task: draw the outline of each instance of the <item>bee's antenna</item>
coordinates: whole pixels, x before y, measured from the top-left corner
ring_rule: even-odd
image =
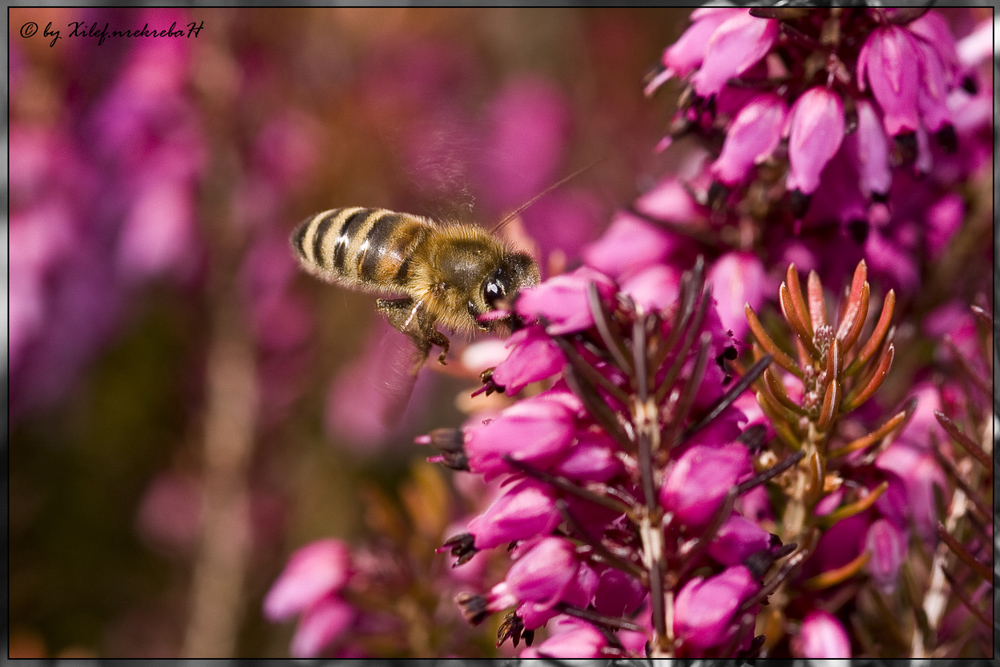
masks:
[[[498,232],[521,213],[535,203],[542,197],[576,177],[607,158],[599,158],[545,189],[527,202],[523,204],[503,218],[491,231],[494,234]]]

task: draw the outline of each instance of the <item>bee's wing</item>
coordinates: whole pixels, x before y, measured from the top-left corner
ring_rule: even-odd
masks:
[[[345,444],[377,449],[395,436],[399,436],[420,412],[431,387],[425,386],[414,401],[410,400],[418,383],[417,367],[413,364],[416,347],[408,337],[395,330],[382,318],[378,318],[364,351],[335,377],[329,391],[326,410],[326,432]],[[423,386],[434,381],[431,372],[419,376],[419,384]]]

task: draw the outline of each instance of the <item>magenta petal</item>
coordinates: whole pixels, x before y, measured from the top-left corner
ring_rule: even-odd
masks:
[[[566,589],[575,581],[579,563],[576,557],[573,544],[564,538],[548,537],[535,544],[530,550],[515,561],[505,577],[509,591],[522,601],[529,601],[550,608],[562,600]]]
[[[766,276],[763,264],[755,254],[740,252],[729,252],[714,262],[707,274],[707,282],[712,285],[712,294],[716,301],[716,308],[723,327],[733,332],[733,337],[738,340],[742,340],[748,330],[745,309],[746,303],[757,310],[764,301]]]
[[[870,526],[866,538],[866,549],[871,555],[868,565],[868,569],[874,581],[884,593],[891,593],[895,586],[902,563],[906,555],[907,547],[903,534],[894,524],[885,519],[879,519]]]
[[[282,572],[266,596],[263,604],[265,615],[272,620],[283,620],[303,611],[324,597],[341,589],[349,580],[351,564],[350,553],[346,544],[337,539],[324,539],[302,547],[292,555]]]
[[[566,457],[554,467],[554,472],[578,481],[589,481],[604,482],[621,472],[623,468],[622,463],[615,454],[618,449],[617,443],[603,432],[587,431],[579,436],[578,440],[572,447]]]
[[[710,8],[697,14],[693,12],[691,16],[692,23],[676,42],[663,52],[662,63],[674,76],[685,77],[696,67],[702,63],[710,37],[721,24],[735,14],[742,13],[740,9],[734,8]]]
[[[815,87],[808,90],[796,100],[789,115],[789,143],[788,148],[790,168],[785,187],[790,191],[797,190],[805,194],[812,194],[819,186],[820,174],[839,148],[844,138],[845,124],[842,100],[838,95],[823,87]]]
[[[770,50],[777,39],[779,32],[779,24],[778,20],[757,18],[750,15],[748,9],[729,18],[714,31],[707,45],[704,59],[701,66],[691,79],[697,94],[703,97],[708,97],[719,92],[729,79],[736,77],[745,72],[762,59]]]
[[[681,271],[674,267],[662,263],[651,266],[623,281],[621,288],[622,292],[629,295],[637,305],[647,312],[666,311],[677,299],[680,289]]]
[[[860,174],[860,183],[865,194],[869,197],[873,194],[888,195],[892,179],[890,160],[890,145],[882,124],[872,103],[867,100],[858,100],[856,104],[858,119],[858,127],[852,138]]]
[[[688,582],[679,592],[675,601],[674,631],[676,635],[695,648],[707,648],[718,645],[728,640],[737,629],[732,622],[732,616],[744,600],[757,592],[759,585],[747,567],[741,565],[728,568],[722,574],[706,579],[697,577]]]
[[[601,297],[607,299],[616,291],[615,283],[605,275],[584,265],[573,272],[556,276],[535,287],[521,291],[516,307],[520,314],[535,319],[543,318],[547,321],[546,332],[552,335],[570,333],[586,329],[593,325],[593,319],[589,305],[587,291],[590,284],[595,284]]]
[[[557,344],[546,334],[541,326],[533,325],[515,332],[508,340],[507,347],[513,348],[506,359],[495,367],[492,377],[497,384],[503,386],[508,395],[515,395],[526,385],[549,377],[560,371],[565,363],[565,359]]]
[[[837,618],[827,612],[820,610],[815,610],[808,613],[803,621],[798,641],[793,643],[797,657],[812,659],[849,659],[851,655],[849,638],[843,626]]]
[[[474,544],[477,549],[486,549],[510,542],[548,533],[558,524],[561,518],[549,491],[530,481],[522,480],[511,486],[481,514],[469,521],[468,530],[474,537]]]
[[[664,509],[675,513],[677,519],[687,525],[700,526],[709,522],[725,496],[743,474],[751,470],[749,451],[743,446],[736,443],[719,447],[697,445],[688,449],[670,468],[660,492],[660,499]]]
[[[914,131],[919,127],[917,101],[919,81],[919,55],[914,39],[905,29],[891,25],[877,28],[866,41],[858,60],[858,85],[863,90],[866,73],[873,94],[882,109],[886,131],[891,136]]]
[[[322,651],[336,641],[349,627],[353,621],[355,612],[347,602],[335,597],[329,597],[320,601],[303,615],[292,639],[290,651],[292,657],[302,659],[319,657]]]
[[[734,185],[743,181],[747,176],[752,166],[765,160],[772,154],[779,144],[787,110],[784,100],[778,96],[770,93],[764,93],[755,97],[741,109],[726,132],[726,138],[720,156],[712,165],[711,172],[714,178],[727,185]]]
[[[632,275],[648,267],[661,265],[678,243],[667,231],[628,213],[621,212],[615,215],[610,226],[598,240],[584,248],[582,256],[586,264],[607,275],[620,280]]]
[[[560,401],[551,399],[546,393],[516,403],[502,412],[497,418],[482,427],[474,429],[467,433],[466,449],[471,470],[482,473],[511,472],[511,468],[502,458],[507,455],[517,460],[531,463],[536,466],[546,467],[559,459],[575,438],[575,417],[573,411]]]
[[[771,543],[771,535],[756,523],[744,517],[733,513],[720,527],[715,537],[708,547],[708,554],[718,562],[724,565],[737,565],[743,563],[747,557],[754,553],[768,548]]]
[[[608,644],[602,633],[585,621],[575,619],[571,619],[555,628],[550,628],[550,637],[536,647],[526,649],[520,654],[520,658],[538,658],[549,656],[556,658],[570,658],[581,659],[602,657],[601,650]]]

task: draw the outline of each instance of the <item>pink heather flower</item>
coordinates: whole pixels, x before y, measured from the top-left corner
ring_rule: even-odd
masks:
[[[618,280],[623,280],[653,266],[661,266],[670,254],[679,244],[676,238],[665,230],[626,212],[619,212],[614,215],[611,224],[598,240],[586,247],[582,254],[584,262],[595,269]]]
[[[339,591],[346,585],[351,575],[351,556],[348,546],[340,540],[324,539],[305,546],[294,553],[264,599],[263,605],[266,616],[274,621],[280,621],[307,610],[322,599]]]
[[[772,536],[760,527],[757,523],[737,514],[733,513],[720,527],[708,548],[709,555],[718,562],[724,565],[737,565],[743,563],[751,554],[770,548]]]
[[[540,325],[531,325],[512,334],[505,345],[512,349],[506,359],[496,366],[492,376],[494,383],[504,387],[508,396],[516,394],[527,384],[547,378],[559,372],[566,362],[564,357],[557,344],[548,336]]]
[[[907,547],[903,533],[891,522],[885,519],[879,519],[870,526],[866,538],[866,549],[871,555],[868,564],[868,569],[874,581],[884,593],[889,593],[894,590],[900,569],[906,555]]]
[[[523,650],[519,657],[524,658],[539,658],[552,657],[586,659],[602,657],[602,651],[607,645],[607,641],[604,635],[592,625],[582,620],[570,617],[561,616],[550,626],[550,637],[540,644]]]
[[[505,455],[541,468],[549,467],[561,458],[575,438],[576,420],[574,411],[555,397],[559,392],[550,391],[528,399],[520,401],[507,408],[496,418],[483,426],[469,431],[465,447],[471,471],[485,474],[488,479],[501,472],[513,472],[512,467],[502,459]]]
[[[317,658],[328,647],[344,634],[353,623],[356,612],[350,604],[334,596],[327,596],[305,611],[292,638],[290,649],[292,657],[300,659]]]
[[[846,631],[840,621],[830,613],[820,610],[815,610],[807,614],[803,621],[799,637],[793,643],[793,651],[797,657],[812,659],[849,659],[851,655],[849,638]]]
[[[680,287],[681,271],[675,267],[663,264],[655,264],[626,279],[622,283],[620,291],[630,296],[637,306],[641,308],[646,312],[665,311],[676,302]]]
[[[921,56],[920,63],[920,72],[921,76],[917,102],[923,126],[930,132],[937,132],[945,126],[951,124],[951,114],[946,102],[950,86],[950,77],[945,65],[935,47],[921,40],[914,40]]]
[[[663,72],[647,85],[645,92],[648,96],[664,82],[675,76],[683,78],[701,64],[704,58],[709,40],[718,27],[729,18],[744,11],[737,8],[701,8],[693,11],[690,16],[691,25],[676,42],[665,50],[662,57]]]
[[[623,464],[616,455],[619,445],[602,431],[589,430],[580,434],[564,459],[553,468],[553,472],[574,480],[604,482],[623,472]]]
[[[749,329],[744,308],[747,303],[757,311],[763,302],[767,285],[765,270],[763,264],[757,255],[745,252],[729,252],[717,259],[711,266],[707,274],[706,282],[712,286],[712,295],[716,301],[716,308],[723,328],[731,332],[735,340],[742,340]]]
[[[906,509],[908,517],[900,517],[884,512],[899,524],[899,519],[903,518],[903,526],[906,522],[906,518],[912,519],[921,538],[926,541],[936,540],[938,520],[934,490],[936,485],[945,496],[946,503],[948,486],[943,472],[931,454],[926,451],[922,451],[904,442],[895,442],[876,459],[875,466],[881,470],[895,473],[902,482],[906,493]],[[876,505],[881,511],[882,507],[876,500]]]
[[[502,544],[535,536],[548,534],[561,520],[551,489],[531,480],[523,479],[513,483],[481,514],[471,520],[468,525],[468,532],[474,536],[474,547],[479,550],[487,549]]]
[[[747,567],[740,565],[725,569],[721,574],[708,578],[696,577],[687,582],[677,595],[674,604],[674,633],[687,644],[697,649],[704,649],[720,645],[730,640],[739,628],[734,623],[733,616],[743,602],[759,590],[760,586]]]
[[[709,522],[725,496],[743,475],[751,471],[749,451],[742,444],[731,444],[718,447],[697,444],[684,452],[673,464],[667,473],[660,494],[660,502],[666,510],[674,513],[677,520],[686,525],[698,527]]]
[[[589,284],[595,283],[602,299],[610,298],[616,289],[614,282],[601,273],[585,265],[570,273],[556,276],[535,287],[523,290],[520,294],[516,306],[517,312],[524,316],[536,319],[544,318],[547,323],[545,327],[546,332],[551,335],[559,335],[587,329],[593,325],[593,318],[590,310],[587,292]]]
[[[771,156],[780,142],[788,106],[783,99],[772,93],[762,93],[753,98],[742,107],[727,130],[726,139],[719,157],[709,169],[714,179],[731,186],[741,183],[748,175],[753,165],[759,164]]]
[[[869,199],[873,196],[884,198],[888,196],[892,180],[892,174],[890,160],[890,144],[872,102],[865,100],[857,100],[856,105],[858,120],[858,128],[848,139],[854,151],[855,160],[860,173],[860,184],[863,192]]]
[[[929,257],[933,261],[937,261],[943,255],[951,240],[960,229],[965,219],[966,208],[965,201],[961,195],[956,192],[948,192],[927,208],[925,221],[926,239],[926,245]]]
[[[726,19],[712,34],[707,44],[704,59],[697,72],[692,76],[691,81],[697,94],[702,97],[708,97],[719,93],[727,82],[745,72],[764,58],[774,45],[779,34],[779,21],[772,19],[762,19],[751,16],[747,9]]]
[[[598,613],[614,617],[631,616],[640,606],[649,593],[639,580],[615,568],[609,568],[600,573],[599,584],[594,596],[594,607]]]
[[[789,137],[788,152],[790,167],[785,189],[791,191],[796,190],[807,195],[812,194],[819,186],[821,172],[838,150],[844,138],[845,124],[842,100],[837,94],[823,87],[814,87],[802,94],[793,105],[788,118],[787,133]]]
[[[867,39],[859,54],[857,64],[857,80],[859,88],[864,92],[866,79],[883,113],[883,121],[887,133],[892,137],[907,132],[915,132],[920,125],[917,105],[921,56],[915,40],[906,29],[895,25],[886,25],[875,29]]]

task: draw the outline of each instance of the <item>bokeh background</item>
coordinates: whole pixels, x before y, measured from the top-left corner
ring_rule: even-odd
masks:
[[[665,131],[672,94],[644,100],[641,79],[685,26],[688,9],[138,9],[14,8],[9,11],[9,541],[10,653],[22,657],[285,657],[292,628],[262,620],[260,601],[293,549],[326,535],[357,539],[366,532],[364,498],[377,491],[392,501],[415,463],[429,454],[412,443],[413,435],[462,421],[456,400],[476,385],[456,372],[423,371],[405,414],[386,379],[405,339],[377,321],[372,297],[319,283],[296,268],[286,240],[293,226],[312,213],[336,206],[367,205],[490,225],[570,173],[598,162],[527,209],[511,229],[536,243],[545,272],[573,265],[582,246],[598,236],[615,208],[629,201],[669,166],[652,150]],[[77,22],[78,32],[172,28],[183,37],[71,36]]]

